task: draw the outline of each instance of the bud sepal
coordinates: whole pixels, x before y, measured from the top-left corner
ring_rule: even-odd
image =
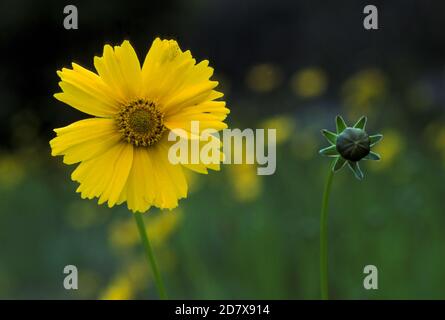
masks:
[[[320,150],[319,153],[325,156],[334,157],[332,164],[332,171],[334,172],[338,171],[344,167],[346,163],[357,179],[362,180],[364,175],[360,168],[359,163],[362,160],[369,160],[378,161],[381,159],[380,155],[370,150],[384,137],[381,134],[369,135],[365,130],[367,119],[364,115],[351,127],[348,126],[342,117],[338,115],[335,120],[336,124],[336,133],[330,131],[325,129],[321,130],[322,135],[323,135],[331,145]]]

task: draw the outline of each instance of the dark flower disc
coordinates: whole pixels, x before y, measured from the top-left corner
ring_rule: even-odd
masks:
[[[356,162],[360,160],[369,154],[370,150],[370,140],[368,134],[364,130],[356,128],[352,128],[348,127],[342,132],[338,135],[336,143],[336,148],[342,157],[348,160]]]

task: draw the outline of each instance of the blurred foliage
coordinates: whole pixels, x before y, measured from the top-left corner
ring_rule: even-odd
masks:
[[[360,1],[245,1],[167,1],[163,3],[102,1],[78,3],[80,13],[79,30],[67,32],[62,27],[62,4],[47,0],[39,6],[23,1],[3,1],[0,34],[8,57],[0,60],[1,135],[0,162],[0,298],[133,299],[157,298],[150,271],[142,253],[132,216],[123,206],[110,209],[82,199],[75,193],[76,184],[70,180],[71,167],[63,166],[61,159],[51,158],[48,141],[53,135],[50,130],[83,118],[78,112],[55,101],[51,95],[58,90],[55,70],[74,61],[92,68],[92,57],[99,54],[104,43],[119,43],[125,38],[134,41],[140,57],[155,36],[173,37],[200,59],[209,58],[232,112],[228,119],[231,128],[277,128],[277,172],[271,176],[257,176],[255,165],[226,165],[205,177],[189,172],[190,196],[173,212],[150,211],[145,218],[170,296],[178,299],[221,298],[268,299],[291,298],[319,298],[318,267],[318,229],[321,191],[330,162],[316,154],[325,141],[318,130],[330,126],[335,115],[341,112],[348,121],[362,114],[369,115],[368,130],[383,133],[384,138],[376,151],[382,154],[382,162],[364,162],[365,180],[358,183],[347,171],[338,173],[334,181],[330,217],[330,269],[332,297],[338,299],[445,298],[445,277],[443,193],[445,146],[444,3],[438,2],[397,1],[381,4],[381,31],[367,32],[362,29]],[[364,265],[375,264],[379,271],[379,291],[365,291],[362,286]],[[79,291],[63,290],[63,266],[75,264],[79,270]]]

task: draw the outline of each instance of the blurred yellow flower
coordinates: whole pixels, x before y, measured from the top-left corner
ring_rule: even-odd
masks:
[[[369,168],[376,171],[380,170],[384,170],[391,167],[395,162],[402,151],[404,147],[404,141],[402,136],[396,131],[392,129],[387,129],[382,132],[384,138],[380,143],[375,146],[374,151],[380,154],[384,161],[379,161],[376,165],[374,161],[369,161]]]
[[[14,155],[10,154],[0,154],[0,186],[6,189],[10,189],[16,186],[21,182],[24,177],[25,172],[24,167],[18,157]]]
[[[278,67],[274,65],[270,64],[260,64],[253,67],[249,70],[246,78],[246,82],[249,89],[256,92],[269,92],[277,88],[281,84],[282,80],[282,73]]]
[[[255,200],[261,194],[262,190],[262,182],[261,177],[257,175],[257,170],[256,165],[250,164],[235,164],[228,167],[228,172],[230,180],[232,193],[234,198],[240,202],[250,202]]]
[[[310,67],[297,72],[294,74],[291,80],[291,87],[294,93],[298,96],[305,98],[309,98],[316,97],[322,95],[325,91],[327,87],[327,77],[325,73],[321,68],[315,67]]]
[[[112,279],[105,289],[99,294],[99,299],[104,300],[126,300],[135,299],[137,294],[144,289],[150,284],[150,279],[146,271],[147,269],[144,259],[141,257],[136,259],[133,259],[126,263],[120,272],[112,278]]]
[[[433,122],[426,127],[425,132],[425,140],[431,145],[429,146],[433,148],[436,149],[434,150],[439,152],[445,162],[445,123],[441,122]]]
[[[342,90],[343,102],[349,117],[355,118],[363,114],[372,115],[373,107],[376,103],[385,97],[387,92],[387,81],[385,76],[380,70],[374,69],[367,69],[359,72],[348,79],[344,84]]]
[[[260,128],[264,128],[267,133],[267,129],[276,129],[276,141],[277,145],[288,141],[290,137],[294,134],[295,128],[295,123],[294,119],[290,116],[286,115],[276,115],[278,116],[273,116],[267,119],[260,123]]]
[[[438,149],[444,152],[445,152],[445,127],[442,127],[437,133],[437,134],[436,138],[435,143]]]
[[[178,208],[171,212],[166,212],[162,214],[152,215],[143,218],[149,222],[146,224],[147,231],[154,246],[161,244],[170,236],[177,227],[182,215]],[[110,241],[113,246],[117,248],[127,248],[138,244],[139,238],[137,227],[132,221],[132,218],[125,221],[119,221],[111,225],[110,230]]]
[[[123,300],[134,299],[140,291],[145,290],[152,280],[151,276],[146,272],[147,268],[143,256],[137,256],[136,259],[130,250],[126,250],[138,243],[138,232],[136,226],[133,225],[130,220],[123,222],[117,222],[111,225],[110,230],[110,241],[116,249],[126,249],[118,252],[123,254],[125,263],[120,269],[100,295],[100,299],[109,300]],[[180,219],[178,209],[173,212],[166,212],[162,214],[145,216],[142,218],[149,221],[147,231],[150,235],[153,245],[157,247],[165,243],[167,239],[176,229]],[[168,265],[172,263],[172,259],[167,252],[164,252],[164,261]]]
[[[127,275],[120,275],[115,278],[100,296],[100,300],[129,300],[134,298],[134,291],[130,280]]]
[[[64,164],[79,164],[72,175],[72,179],[80,183],[77,192],[81,193],[82,198],[99,198],[99,204],[108,203],[109,207],[127,202],[128,208],[134,212],[145,212],[152,206],[167,209],[176,208],[179,199],[187,197],[188,188],[182,167],[201,172],[207,173],[207,169],[219,170],[219,165],[206,165],[202,163],[190,165],[172,165],[168,159],[168,151],[171,144],[167,139],[169,130],[180,129],[190,132],[191,121],[200,121],[200,130],[209,128],[219,130],[227,127],[224,121],[229,111],[223,101],[215,101],[224,95],[214,90],[218,82],[209,80],[214,72],[206,60],[197,64],[189,51],[182,51],[175,40],[161,40],[157,38],[153,43],[142,66],[133,48],[128,41],[124,41],[121,46],[112,47],[106,44],[102,57],[94,57],[94,63],[97,74],[73,63],[71,69],[64,68],[57,73],[61,79],[60,86],[63,92],[55,94],[55,98],[77,109],[94,117],[74,123],[66,127],[55,130],[57,137],[50,142],[53,156],[64,156]]]

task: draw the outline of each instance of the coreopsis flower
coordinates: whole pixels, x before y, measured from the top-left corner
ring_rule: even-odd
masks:
[[[335,158],[333,162],[332,169],[334,172],[340,170],[347,163],[357,179],[362,180],[364,176],[360,168],[359,163],[360,160],[380,160],[380,155],[372,151],[370,149],[384,137],[380,134],[368,135],[365,129],[367,119],[364,115],[355,123],[353,127],[348,127],[341,116],[336,116],[336,133],[323,129],[322,133],[331,145],[320,150],[319,153],[323,155]]]
[[[84,198],[98,198],[99,205],[107,202],[109,207],[127,202],[128,208],[134,212],[145,212],[152,206],[171,209],[178,205],[178,200],[187,196],[187,182],[183,172],[184,168],[206,174],[208,169],[219,170],[219,163],[171,164],[168,158],[168,149],[173,142],[168,141],[168,132],[181,128],[189,140],[195,138],[191,131],[191,121],[199,121],[200,129],[222,130],[228,126],[223,122],[229,112],[223,101],[216,101],[224,95],[215,90],[219,82],[209,80],[214,72],[206,60],[197,64],[189,51],[182,51],[175,40],[161,40],[157,38],[153,43],[145,58],[142,68],[134,49],[127,40],[120,46],[105,45],[102,57],[94,57],[95,73],[73,63],[71,69],[64,68],[57,73],[61,79],[59,83],[62,92],[55,94],[55,98],[93,117],[56,130],[57,136],[50,143],[53,156],[63,156],[66,164],[79,164],[72,174],[72,179],[80,184],[77,191]]]

